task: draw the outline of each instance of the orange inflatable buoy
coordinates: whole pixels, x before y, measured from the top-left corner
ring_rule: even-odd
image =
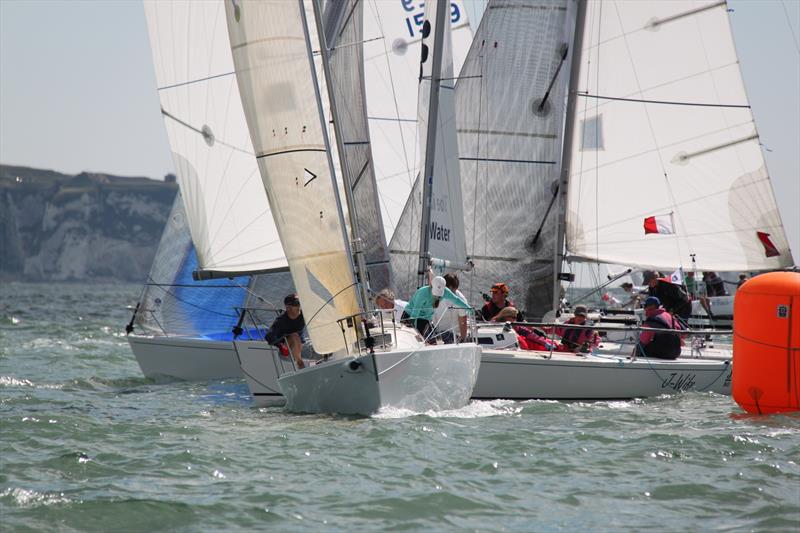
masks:
[[[745,282],[736,292],[734,303],[734,323],[732,392],[734,400],[749,413],[766,414],[800,410],[800,272],[772,272],[757,276]]]

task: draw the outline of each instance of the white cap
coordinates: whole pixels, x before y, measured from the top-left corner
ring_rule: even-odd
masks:
[[[435,297],[442,297],[444,294],[446,283],[444,278],[440,276],[437,276],[432,279],[431,288],[432,295]]]

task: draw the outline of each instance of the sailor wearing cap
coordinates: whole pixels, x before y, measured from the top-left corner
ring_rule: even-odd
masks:
[[[562,338],[561,345],[558,351],[581,352],[589,352],[592,347],[599,345],[600,338],[596,331],[592,329],[561,327],[556,327],[554,332]],[[573,311],[574,316],[566,321],[565,324],[572,324],[581,326],[586,325],[588,312],[587,306],[582,305],[576,305]]]
[[[431,284],[419,288],[411,298],[406,306],[405,311],[418,331],[427,338],[431,331],[430,322],[439,303],[443,299],[453,303],[456,308],[469,308],[469,304],[460,298],[447,288],[445,279],[440,276],[436,276],[431,280]]]
[[[293,358],[298,369],[306,367],[301,357],[302,345],[301,333],[305,327],[305,322],[297,294],[293,293],[288,295],[284,299],[285,311],[274,320],[265,337],[266,341],[280,349],[282,353],[287,349]]]
[[[672,332],[662,332],[646,330],[640,334],[639,341],[634,351],[634,355],[662,359],[675,359],[680,355],[682,342],[679,334]],[[685,329],[681,323],[662,307],[660,299],[654,296],[649,296],[644,303],[645,315],[646,317],[642,325],[647,328],[673,330],[680,330]]]
[[[499,282],[492,285],[490,298],[482,308],[481,313],[483,320],[488,321],[498,321],[501,315],[503,320],[508,320],[510,316],[512,321],[520,322],[524,321],[524,315],[515,306],[513,302],[507,298],[509,293],[509,288],[505,283]],[[488,298],[485,294],[483,298]],[[504,311],[502,315],[500,311]]]

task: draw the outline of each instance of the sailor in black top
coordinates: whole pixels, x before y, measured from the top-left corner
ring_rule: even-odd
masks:
[[[644,271],[643,274],[644,283],[649,287],[648,292],[649,296],[656,297],[660,300],[660,304],[670,313],[679,317],[684,320],[688,320],[691,315],[692,306],[691,302],[686,294],[679,285],[674,284],[667,280],[658,277],[658,273],[653,271]]]
[[[293,358],[298,369],[304,368],[305,365],[301,357],[302,345],[301,333],[305,327],[305,322],[300,305],[299,301],[296,294],[291,294],[284,297],[285,312],[278,316],[273,322],[266,335],[265,340],[274,346],[279,346],[285,343],[288,347],[289,352]]]
[[[482,308],[480,314],[484,321],[492,321],[504,308],[512,308],[516,309],[513,302],[507,298],[509,291],[508,286],[504,283],[494,283],[491,288],[491,297]],[[525,321],[522,311],[517,310],[517,315],[514,321],[519,322]]]

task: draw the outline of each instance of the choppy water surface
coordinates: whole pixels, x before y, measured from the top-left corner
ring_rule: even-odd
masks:
[[[121,332],[129,316],[124,306],[136,301],[137,286],[4,284],[0,292],[0,530],[184,531],[227,530],[571,530],[799,530],[800,518],[800,416],[746,417],[729,397],[696,393],[625,402],[476,402],[455,412],[415,414],[386,412],[369,419],[288,415],[281,410],[251,408],[246,386],[240,382],[157,384],[143,378]]]

